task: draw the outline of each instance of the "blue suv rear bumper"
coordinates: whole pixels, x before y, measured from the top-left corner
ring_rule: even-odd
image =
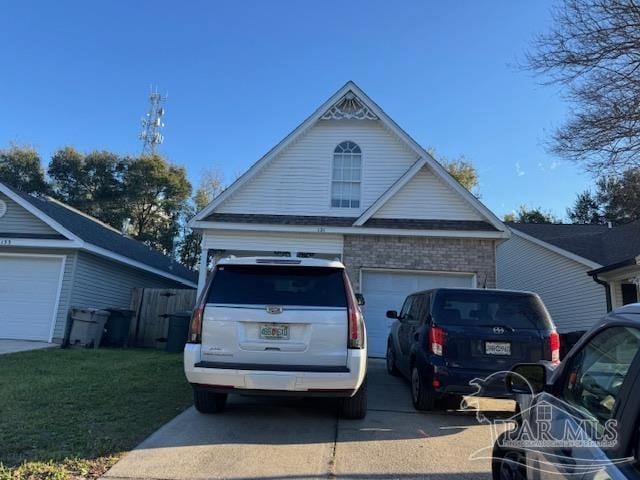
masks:
[[[513,398],[513,395],[508,392],[505,385],[505,373],[482,369],[474,369],[454,367],[445,364],[442,358],[432,355],[417,362],[417,364],[421,375],[426,384],[430,385],[435,392],[443,394],[475,395],[499,398]]]

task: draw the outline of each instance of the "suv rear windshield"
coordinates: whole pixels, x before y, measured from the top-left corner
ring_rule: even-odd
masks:
[[[433,315],[437,324],[446,325],[483,326],[506,325],[516,329],[527,329],[550,330],[554,328],[542,303],[537,296],[529,294],[492,292],[480,291],[476,292],[472,291],[441,291],[436,296]]]
[[[282,305],[336,307],[347,307],[347,302],[342,269],[336,268],[314,267],[306,267],[235,265],[221,265],[217,267],[208,298],[208,303],[227,304]]]

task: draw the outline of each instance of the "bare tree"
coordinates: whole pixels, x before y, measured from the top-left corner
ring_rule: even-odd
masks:
[[[533,51],[527,55],[527,67],[547,78],[546,83],[563,85],[572,107],[571,115],[567,122],[555,131],[550,142],[552,151],[566,158],[583,163],[589,171],[599,174],[618,174],[628,168],[640,165],[640,3],[636,0],[565,0],[553,12],[554,25],[550,32],[539,36],[535,41]]]

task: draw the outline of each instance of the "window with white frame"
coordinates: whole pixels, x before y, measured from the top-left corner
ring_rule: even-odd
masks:
[[[339,208],[360,208],[361,180],[361,148],[355,143],[350,141],[346,141],[341,143],[335,148],[333,158],[332,179],[331,206]]]

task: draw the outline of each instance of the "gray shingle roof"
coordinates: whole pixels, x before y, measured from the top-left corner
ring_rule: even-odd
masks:
[[[58,202],[44,197],[35,197],[15,189],[5,184],[9,188],[15,193],[58,223],[63,227],[84,241],[162,271],[185,279],[192,282],[197,282],[197,273],[193,271],[158,251],[153,249],[138,241],[118,233],[106,227],[97,221],[77,212]]]
[[[291,225],[335,227],[350,227],[358,219],[354,217],[309,216],[291,215],[236,214],[223,213],[214,213],[203,219],[206,221],[263,224]],[[362,227],[377,228],[431,230],[497,231],[490,223],[482,221],[435,220],[401,219],[381,219],[371,218]]]
[[[532,224],[508,223],[509,227],[580,256],[605,266],[618,263],[635,257],[640,254],[640,220],[628,224],[609,228],[605,225],[544,224]]]

